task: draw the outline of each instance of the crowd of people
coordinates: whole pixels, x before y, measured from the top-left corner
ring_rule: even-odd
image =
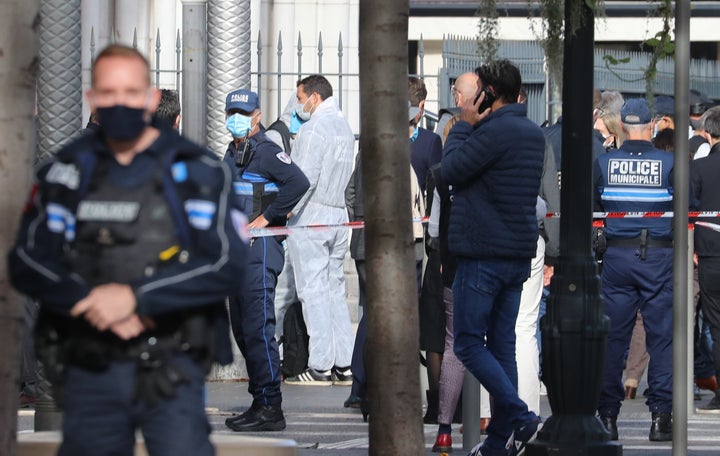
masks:
[[[61,454],[94,454],[100,449],[130,448],[136,428],[142,428],[150,454],[212,454],[203,406],[203,382],[211,364],[231,362],[230,333],[245,358],[252,401],[244,412],[227,418],[225,425],[237,433],[285,430],[281,385],[352,385],[344,407],[360,408],[367,420],[367,377],[365,373],[366,312],[354,334],[347,304],[343,263],[348,250],[357,267],[361,307],[365,309],[365,242],[362,229],[294,230],[291,235],[251,236],[249,229],[363,221],[362,152],[355,153],[355,137],[325,77],[313,74],[300,80],[281,117],[265,128],[258,94],[243,87],[226,94],[225,113],[229,142],[222,161],[177,133],[181,117],[178,93],[151,87],[147,59],[131,48],[112,44],[95,58],[88,100],[94,114],[83,135],[64,146],[51,161],[41,163],[9,262],[12,284],[31,298],[26,305],[28,323],[37,320],[35,341],[40,358],[65,410]],[[433,452],[452,452],[451,423],[459,421],[458,404],[466,368],[484,387],[481,429],[488,436],[470,452],[474,455],[520,455],[540,428],[541,349],[538,331],[559,251],[559,223],[544,214],[560,210],[562,118],[544,130],[528,119],[520,70],[509,60],[498,60],[457,77],[452,88],[454,106],[442,111],[435,132],[421,127],[428,92],[422,79],[408,77],[408,134],[411,160],[409,201],[415,218],[430,217],[427,227],[414,223],[420,339],[427,375],[425,423],[439,425]],[[634,399],[647,365],[650,441],[672,440],[672,226],[669,218],[607,219],[594,249],[601,264],[601,290],[610,324],[598,413],[612,440],[619,438],[617,419],[623,399]],[[618,91],[599,93],[593,110],[593,203],[596,211],[672,211],[674,135],[688,134],[691,147],[691,208],[703,211],[720,210],[720,193],[715,190],[720,164],[720,110],[698,92],[691,95],[691,126],[675,125],[672,98],[624,100]],[[717,394],[698,411],[720,414],[717,378],[720,360],[720,227],[710,219],[698,219],[695,232],[696,296],[696,384]],[[307,333],[307,360],[299,372],[283,376],[282,322],[286,311],[298,301]],[[32,403],[32,359],[25,362],[21,405]]]

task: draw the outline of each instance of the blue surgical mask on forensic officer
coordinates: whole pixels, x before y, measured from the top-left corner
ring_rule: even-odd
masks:
[[[140,136],[147,125],[145,112],[145,108],[132,108],[122,105],[115,105],[115,106],[96,108],[97,118],[106,137],[112,140],[119,141],[127,141],[135,139]]]
[[[233,137],[238,138],[245,138],[250,131],[252,127],[252,117],[237,113],[230,116],[226,118],[226,126],[227,130],[231,133]]]
[[[413,133],[410,137],[410,142],[412,143],[417,139],[419,132],[417,125],[415,125],[414,128]]]
[[[296,111],[297,110],[293,110],[290,120],[289,131],[292,134],[297,134],[301,125],[305,123],[307,121],[300,119]]]

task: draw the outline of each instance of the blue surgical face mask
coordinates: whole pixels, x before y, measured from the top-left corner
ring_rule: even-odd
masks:
[[[289,132],[292,134],[297,134],[301,125],[305,123],[306,121],[299,118],[296,111],[294,109],[291,115],[291,116],[289,128]]]
[[[653,129],[652,138],[655,138],[657,136],[658,132],[658,122],[657,120],[654,124]]]
[[[248,135],[252,128],[252,117],[237,113],[230,116],[226,118],[226,126],[227,130],[231,133],[233,137],[238,138],[244,138]]]
[[[411,143],[415,141],[417,139],[419,132],[417,125],[415,125],[414,128],[413,134],[411,135],[410,140]]]

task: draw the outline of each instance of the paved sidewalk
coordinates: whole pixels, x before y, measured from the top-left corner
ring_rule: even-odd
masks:
[[[250,434],[255,436],[292,439],[298,443],[298,456],[356,456],[368,454],[368,424],[363,422],[360,410],[343,408],[343,403],[349,394],[350,387],[316,387],[283,384],[284,408],[288,425],[285,431]],[[639,456],[671,456],[671,443],[651,443],[647,440],[650,424],[650,415],[644,403],[644,398],[626,401],[623,405],[619,419],[619,431],[624,455]],[[207,406],[214,433],[232,434],[224,425],[224,420],[233,413],[241,412],[250,405],[250,399],[245,382],[208,382]],[[688,435],[689,447],[688,456],[720,456],[720,415],[694,415],[689,418]],[[18,432],[33,432],[33,409],[21,409],[18,414]],[[424,425],[424,440],[427,455],[434,455],[431,451],[437,429],[437,425]],[[468,452],[462,449],[462,436],[459,432],[459,425],[453,425],[454,455],[464,455]],[[550,413],[547,397],[541,399],[541,410],[546,418]],[[696,405],[706,402],[712,397],[706,392],[701,400]]]
[[[298,455],[343,456],[368,455],[368,425],[362,421],[362,417],[358,410],[343,408],[343,403],[349,393],[349,387],[314,387],[283,384],[284,408],[288,425],[285,431],[255,434],[283,438],[289,438],[298,442]],[[671,444],[648,442],[650,416],[643,397],[623,403],[619,421],[620,435],[624,455],[671,455]],[[214,382],[208,384],[208,407],[212,407],[211,418],[214,431],[222,433],[231,432],[224,425],[224,419],[232,413],[244,410],[250,403],[246,382]],[[689,421],[689,455],[720,455],[720,415],[692,415]],[[424,425],[426,455],[434,455],[431,451],[437,429],[437,425]],[[459,432],[459,425],[453,425],[454,454],[463,455],[469,451],[462,450],[462,436]],[[541,403],[542,414],[547,417],[551,414],[547,397],[543,397]],[[707,392],[697,405],[711,399]]]

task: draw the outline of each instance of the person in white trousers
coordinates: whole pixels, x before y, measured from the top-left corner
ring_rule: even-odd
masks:
[[[345,282],[343,264],[349,241],[349,229],[326,229],[322,230],[299,230],[287,238],[288,251],[294,271],[295,283],[309,337],[309,351],[308,368],[298,376],[286,378],[287,383],[311,385],[349,384],[353,378],[350,367],[354,341],[354,335],[345,296]],[[316,224],[336,225],[348,222],[344,193],[353,169],[355,137],[346,119],[338,108],[337,101],[332,95],[332,86],[322,75],[311,75],[298,82],[296,114],[306,122],[300,127],[293,147],[292,158],[310,181],[310,188],[293,210],[288,226],[304,226]]]

